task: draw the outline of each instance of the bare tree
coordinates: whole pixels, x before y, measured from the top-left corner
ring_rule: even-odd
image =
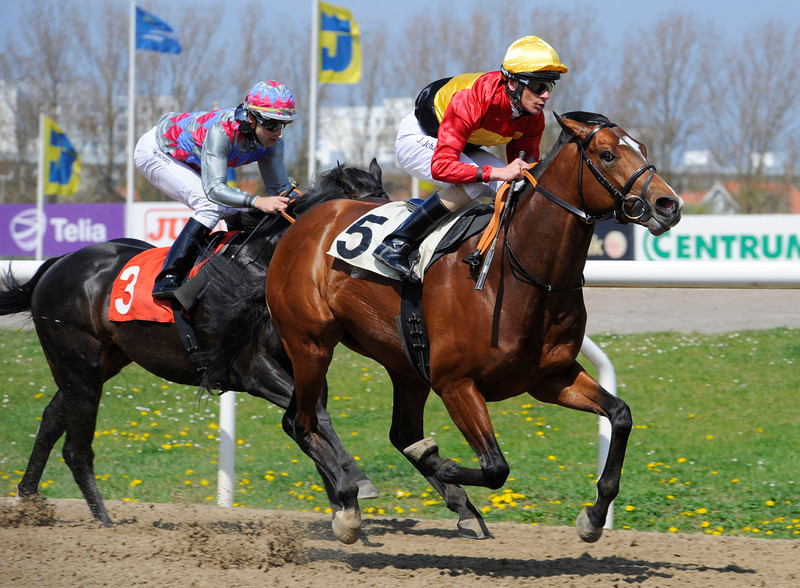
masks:
[[[87,98],[78,121],[84,138],[84,148],[95,162],[95,166],[84,165],[82,183],[90,186],[96,182],[96,188],[89,188],[86,198],[90,200],[120,200],[117,188],[126,167],[121,165],[120,151],[124,154],[125,132],[116,124],[126,105],[121,99],[127,92],[128,29],[128,12],[121,5],[108,5],[96,15],[97,23],[94,27],[74,27],[81,46],[81,60],[85,67],[85,77],[81,84],[82,92]],[[97,180],[88,179],[91,170],[96,172]]]
[[[396,50],[392,52],[392,59],[387,61],[387,74],[394,84],[393,95],[415,98],[424,87],[435,80],[464,73],[458,65],[459,50],[457,40],[461,34],[461,29],[456,16],[462,12],[451,3],[438,3],[438,12],[434,15],[430,9],[412,18],[399,32],[399,38],[395,36]]]
[[[795,138],[800,128],[800,108],[796,97],[800,94],[800,26],[772,19],[754,27],[716,54],[715,75],[708,78],[708,102],[713,113],[706,136],[714,142],[714,153],[720,163],[735,169],[741,186],[738,198],[742,212],[751,213],[777,209],[776,204],[767,202],[775,196],[763,191],[760,186],[765,178],[766,154],[796,150]]]
[[[68,128],[70,121],[61,120],[65,103],[71,99],[70,83],[77,75],[75,64],[77,41],[70,26],[63,26],[77,10],[74,0],[40,0],[39,2],[25,4],[21,12],[22,20],[26,25],[4,40],[1,77],[13,82],[13,103],[7,105],[13,114],[15,125],[16,164],[9,166],[12,177],[7,187],[9,193],[8,200],[28,201],[35,200],[35,166],[19,165],[30,160],[35,153],[39,134],[39,114],[44,113],[48,116],[56,119],[63,128]]]
[[[650,26],[629,32],[622,40],[620,53],[624,56],[618,84],[607,87],[606,102],[615,120],[630,129],[635,128],[638,137],[648,145],[650,158],[658,165],[660,173],[670,181],[680,156],[698,130],[698,123],[707,113],[704,103],[697,98],[701,84],[708,75],[707,58],[715,38],[712,25],[681,13],[675,13]]]

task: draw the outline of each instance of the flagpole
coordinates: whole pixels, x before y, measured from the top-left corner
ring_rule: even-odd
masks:
[[[308,159],[308,182],[312,182],[315,173],[316,163],[316,142],[317,120],[317,107],[318,57],[319,13],[318,0],[311,0],[312,7],[311,26],[310,36],[311,36],[310,72],[309,91],[309,136]]]
[[[40,137],[39,144],[39,156],[37,182],[36,203],[36,260],[41,262],[43,255],[43,239],[46,228],[46,222],[43,209],[44,203],[45,144],[45,115],[40,111],[39,120]]]
[[[135,0],[132,0],[130,4],[129,29],[129,66],[127,140],[127,178],[125,220],[125,237],[133,237],[133,229],[132,206],[134,198],[134,171],[133,167],[134,151],[135,113],[135,58],[136,48],[135,44],[136,26],[136,7]]]

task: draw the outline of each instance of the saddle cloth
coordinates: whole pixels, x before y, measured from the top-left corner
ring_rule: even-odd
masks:
[[[113,283],[109,307],[109,320],[117,322],[132,321],[151,321],[165,323],[174,322],[172,305],[170,300],[157,300],[152,297],[152,290],[156,276],[161,270],[169,248],[160,248],[148,249],[132,258],[121,271]]]
[[[163,247],[146,250],[132,258],[119,273],[112,286],[109,308],[109,320],[116,322],[137,321],[150,321],[164,323],[175,323],[171,300],[157,300],[152,297],[153,286],[157,275],[161,270],[169,248]],[[236,235],[239,231],[229,231],[220,238],[215,249],[215,254]],[[188,275],[191,280],[208,258],[204,258],[195,265]]]
[[[336,237],[327,253],[355,267],[395,280],[402,280],[399,273],[375,259],[372,254],[375,248],[393,231],[403,222],[416,207],[412,201],[397,201],[380,206],[362,216]],[[412,253],[409,259],[412,263],[412,270],[419,280],[423,281],[425,272],[436,258],[436,254],[440,244],[463,217],[470,215],[479,207],[486,208],[486,201],[477,198],[447,217],[431,231],[419,246],[417,253]]]

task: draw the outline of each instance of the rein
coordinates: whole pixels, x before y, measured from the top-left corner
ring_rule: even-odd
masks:
[[[518,195],[507,205],[512,208],[510,209],[505,226],[506,237],[503,242],[503,247],[511,269],[512,275],[521,281],[535,286],[549,292],[573,292],[581,290],[585,283],[585,277],[582,276],[579,285],[568,287],[557,287],[539,280],[527,271],[514,252],[508,238],[508,226],[509,226],[518,202]],[[525,180],[531,184],[535,191],[539,190],[538,184],[535,178],[525,169]],[[567,206],[567,210],[581,212],[580,210],[559,199],[557,203]]]

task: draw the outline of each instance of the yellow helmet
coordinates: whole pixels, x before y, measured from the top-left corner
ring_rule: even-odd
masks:
[[[507,77],[515,78],[520,77],[556,80],[560,78],[560,74],[568,71],[567,67],[561,62],[557,53],[547,42],[536,36],[527,36],[514,41],[508,48],[501,69],[502,73]]]

